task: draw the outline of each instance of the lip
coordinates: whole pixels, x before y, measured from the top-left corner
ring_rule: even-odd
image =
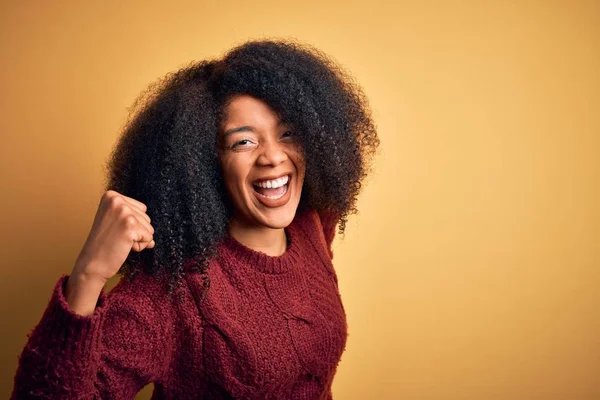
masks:
[[[293,179],[292,175],[290,173],[290,177],[287,184],[286,183],[287,188],[286,192],[281,198],[277,199],[270,199],[262,196],[254,190],[254,188],[251,189],[254,195],[260,203],[267,207],[271,208],[280,207],[286,204],[289,200],[291,196],[292,186],[291,184]],[[286,175],[281,175],[284,176]]]

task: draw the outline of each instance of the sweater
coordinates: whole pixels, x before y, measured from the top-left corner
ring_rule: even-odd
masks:
[[[86,316],[73,313],[65,299],[64,292],[69,275],[62,275],[56,283],[47,307],[39,322],[31,331],[19,358],[11,399],[39,398],[56,399],[132,399],[148,383],[154,383],[153,399],[332,399],[332,382],[347,341],[347,320],[338,288],[338,279],[332,263],[332,244],[337,220],[334,216],[307,210],[296,214],[291,224],[285,228],[289,244],[282,256],[273,256],[248,248],[228,234],[219,244],[215,256],[210,259],[208,272],[211,284],[205,299],[199,300],[203,280],[200,272],[189,272],[184,276],[183,297],[169,296],[165,285],[155,276],[140,271],[132,281],[123,278],[108,294],[102,290],[93,314]]]

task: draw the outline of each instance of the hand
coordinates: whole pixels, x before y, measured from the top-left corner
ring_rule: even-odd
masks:
[[[103,194],[89,235],[77,259],[71,275],[82,280],[105,283],[117,273],[125,261],[131,250],[139,252],[147,248],[152,248],[156,245],[153,239],[154,229],[150,223],[150,217],[146,214],[147,206],[141,202],[112,190],[108,190]]]

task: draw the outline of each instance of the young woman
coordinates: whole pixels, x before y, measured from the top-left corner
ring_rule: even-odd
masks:
[[[20,355],[12,398],[93,399],[132,399],[147,383],[154,382],[153,399],[330,399],[332,381],[347,341],[347,323],[332,262],[332,242],[338,225],[343,234],[348,215],[355,213],[357,196],[379,142],[367,101],[359,86],[335,62],[314,47],[288,40],[255,40],[236,46],[221,58],[194,63],[161,79],[139,97],[110,160],[108,178],[91,231],[71,273],[58,279],[47,308]],[[103,285],[117,273],[124,277],[107,295]]]

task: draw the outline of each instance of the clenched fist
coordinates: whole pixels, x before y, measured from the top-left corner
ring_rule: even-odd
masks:
[[[107,190],[102,197],[92,227],[85,243],[78,257],[68,281],[65,296],[71,307],[78,313],[86,315],[93,313],[100,291],[104,284],[118,272],[131,250],[139,252],[147,248],[153,248],[155,244],[153,238],[154,230],[149,217],[146,213],[148,207],[141,202],[112,190]]]

